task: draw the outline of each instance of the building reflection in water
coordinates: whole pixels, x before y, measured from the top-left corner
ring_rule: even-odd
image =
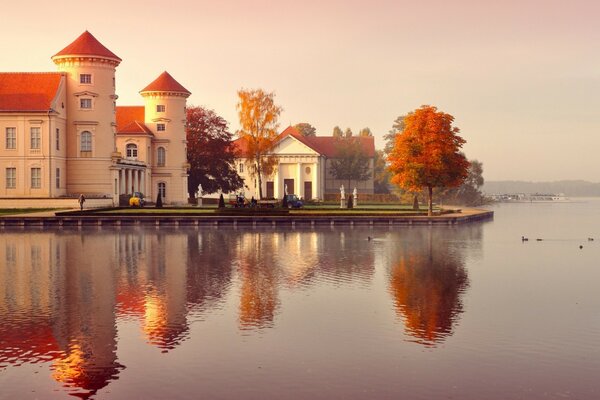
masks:
[[[411,230],[411,234],[401,238],[395,248],[390,273],[390,291],[393,298],[395,309],[404,322],[406,332],[415,342],[428,346],[435,346],[451,335],[463,309],[462,298],[469,285],[468,275],[465,268],[464,251],[450,245],[468,238],[470,243],[479,242],[475,237],[482,234],[480,227],[461,227],[452,230],[451,236],[447,230],[436,230],[427,228]],[[447,237],[453,238],[450,243]]]
[[[146,342],[163,352],[173,350],[189,337],[190,323],[224,304],[233,284],[239,289],[238,329],[249,330],[273,327],[280,308],[280,291],[304,288],[322,282],[333,285],[368,284],[374,272],[374,254],[355,244],[365,236],[348,229],[328,232],[207,230],[181,229],[131,229],[117,230],[62,230],[54,232],[11,232],[0,236],[0,369],[27,363],[48,363],[52,380],[62,385],[68,393],[83,398],[91,397],[118,377],[125,367],[117,359],[118,336],[117,325],[120,321],[138,323]]]

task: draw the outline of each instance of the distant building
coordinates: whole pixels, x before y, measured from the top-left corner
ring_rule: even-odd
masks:
[[[0,147],[0,198],[56,198],[77,196],[82,193],[89,197],[102,197],[111,199],[115,205],[120,195],[140,191],[154,200],[159,192],[167,203],[187,203],[187,170],[185,122],[186,116],[186,100],[191,93],[165,72],[140,92],[144,100],[144,106],[128,107],[116,107],[115,70],[122,60],[103,45],[87,30],[73,42],[51,58],[58,68],[58,72],[38,73],[0,73],[0,133],[3,137]]]
[[[278,159],[278,164],[273,175],[264,177],[262,192],[264,198],[282,198],[286,186],[288,194],[295,194],[302,198],[309,200],[323,200],[326,194],[339,194],[341,185],[347,186],[348,181],[335,179],[331,172],[331,164],[336,158],[340,140],[348,140],[329,136],[320,136],[306,137],[299,133],[295,128],[290,126],[277,137],[273,153]],[[353,137],[348,139],[360,142],[364,155],[369,158],[370,178],[363,181],[351,181],[352,188],[344,188],[349,195],[356,186],[358,193],[374,194],[374,182],[373,173],[375,150],[373,137]],[[242,139],[238,139],[234,143],[240,156],[236,161],[238,172],[245,182],[245,194],[247,198],[253,197],[258,198],[258,182],[251,175],[243,155],[247,149],[246,142]]]

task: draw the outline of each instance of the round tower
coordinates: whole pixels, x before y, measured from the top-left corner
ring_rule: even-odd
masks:
[[[111,157],[115,149],[115,107],[117,97],[115,93],[115,70],[122,60],[103,45],[87,30],[73,42],[51,58],[57,66],[58,70],[67,74],[66,84],[67,134],[67,172],[66,177],[67,189],[70,194],[83,193],[88,195],[113,196],[114,190],[111,167],[112,162]]]
[[[183,204],[187,203],[188,194],[187,181],[188,172],[186,136],[186,99],[192,94],[173,78],[170,74],[165,71],[156,79],[139,92],[145,99],[145,125],[151,129],[155,136],[153,140],[151,164],[152,168],[152,189],[153,199],[159,192],[165,202],[175,204]]]

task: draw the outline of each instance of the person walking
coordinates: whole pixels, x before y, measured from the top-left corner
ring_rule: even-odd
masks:
[[[84,194],[80,194],[78,201],[80,206],[80,210],[83,210],[83,206],[86,199],[85,198]]]

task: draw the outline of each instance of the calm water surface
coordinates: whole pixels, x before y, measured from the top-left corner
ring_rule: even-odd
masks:
[[[600,200],[559,204],[515,204],[495,206],[495,221],[460,227],[278,229],[124,228],[0,231],[0,399],[39,399],[67,398],[122,399],[141,398],[280,399],[593,399],[600,398]]]

